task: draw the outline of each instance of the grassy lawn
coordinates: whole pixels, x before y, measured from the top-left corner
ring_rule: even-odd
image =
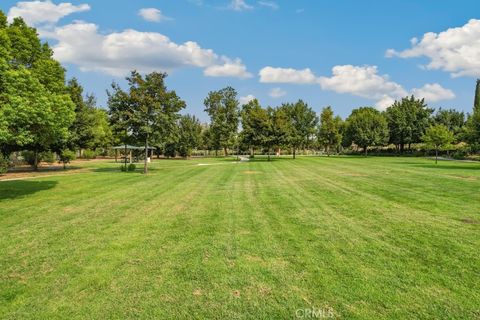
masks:
[[[304,314],[297,309],[330,310],[339,319],[419,318],[478,319],[480,315],[480,164],[441,161],[436,167],[433,160],[412,158],[322,158],[279,159],[269,162],[262,160],[241,163],[225,160],[160,161],[152,163],[150,174],[119,172],[118,165],[107,162],[86,162],[87,172],[25,180],[0,182],[0,319],[96,318],[235,319],[291,319]]]

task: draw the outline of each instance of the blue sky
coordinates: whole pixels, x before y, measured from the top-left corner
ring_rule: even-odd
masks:
[[[345,118],[353,108],[370,105],[382,109],[394,100],[411,93],[425,97],[433,107],[454,108],[469,112],[472,108],[475,79],[480,76],[480,22],[478,1],[363,0],[317,0],[276,1],[270,0],[174,0],[152,1],[87,0],[83,1],[19,1],[2,0],[0,8],[11,16],[22,15],[30,23],[36,26],[44,39],[49,41],[55,49],[55,55],[68,70],[68,77],[77,77],[88,92],[96,94],[100,103],[105,106],[106,96],[105,91],[113,80],[123,84],[127,70],[138,69],[143,72],[155,70],[168,72],[167,86],[175,91],[188,103],[187,111],[207,120],[203,110],[203,100],[209,91],[219,89],[228,85],[233,86],[244,99],[254,96],[264,105],[274,106],[301,98],[318,111],[330,104],[336,112]]]

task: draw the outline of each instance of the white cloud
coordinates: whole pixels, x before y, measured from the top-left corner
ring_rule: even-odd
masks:
[[[162,14],[161,10],[160,10],[156,8],[143,8],[139,10],[138,15],[142,17],[144,20],[152,22],[160,22],[170,20],[172,19]]]
[[[254,7],[246,3],[245,0],[232,0],[229,6],[229,8],[234,10],[237,11],[252,10]]]
[[[243,78],[247,75],[246,68],[238,59],[234,60],[216,54],[213,50],[201,48],[196,42],[188,41],[182,44],[177,44],[164,35],[154,32],[142,32],[130,29],[108,34],[102,34],[98,32],[98,27],[94,24],[77,21],[77,22],[56,28],[51,36],[59,42],[53,47],[55,58],[62,62],[75,64],[83,71],[101,71],[116,76],[124,76],[131,70],[135,69],[141,72],[162,71],[169,71],[182,67],[196,67],[205,69],[205,73],[211,76],[230,76]],[[218,68],[211,68],[218,65]]]
[[[267,1],[263,0],[265,1],[258,1],[258,4],[261,6],[267,7],[273,10],[277,10],[279,9],[279,5],[275,2],[271,1]]]
[[[224,57],[221,59],[225,62],[223,64],[208,66],[204,71],[204,75],[212,77],[234,77],[243,79],[252,77],[252,74],[248,72],[245,65],[243,65],[240,59],[231,60],[231,59]]]
[[[290,68],[276,68],[268,66],[260,70],[259,74],[260,78],[260,82],[265,83],[279,83],[302,84],[311,84],[316,83],[317,79],[310,69],[297,70]]]
[[[253,100],[257,98],[251,94],[248,94],[250,95],[240,97],[239,100],[240,105],[244,105]]]
[[[392,105],[395,101],[395,99],[390,96],[386,94],[382,96],[382,98],[375,103],[375,107],[380,110],[383,111],[385,110]]]
[[[472,19],[462,27],[451,28],[437,34],[432,32],[424,34],[420,42],[416,37],[411,40],[412,48],[399,52],[389,48],[386,53],[387,57],[398,57],[405,58],[420,57],[425,56],[431,60],[426,66],[427,69],[448,71],[453,77],[464,76],[469,76],[476,77],[480,76],[480,20]]]
[[[401,85],[389,80],[388,75],[378,75],[378,71],[376,66],[364,66],[342,65],[333,67],[332,72],[332,77],[320,77],[318,81],[323,90],[327,90],[334,91],[338,93],[347,93],[361,97],[374,100],[378,100],[377,104],[380,108],[388,102],[408,95],[407,91]]]
[[[427,84],[420,88],[413,88],[412,93],[418,98],[424,98],[428,102],[436,102],[444,100],[449,100],[455,98],[455,94],[450,90],[443,87],[437,83]]]
[[[270,90],[269,95],[270,97],[275,98],[279,98],[286,95],[288,93],[280,88],[274,88]]]
[[[77,6],[70,3],[61,3],[57,5],[48,0],[46,1],[29,1],[19,2],[8,11],[8,19],[11,23],[15,17],[22,17],[28,25],[37,26],[43,24],[52,25],[58,22],[62,18],[73,13],[86,11],[90,10],[90,6],[87,4],[81,4]]]

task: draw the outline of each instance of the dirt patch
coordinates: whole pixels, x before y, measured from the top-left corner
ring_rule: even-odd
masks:
[[[240,298],[240,291],[238,290],[234,290],[233,292],[233,296],[237,298]]]
[[[462,222],[468,224],[480,224],[480,220],[478,220],[471,218],[463,218],[459,220]]]
[[[196,289],[193,291],[193,295],[196,296],[201,296],[202,294],[202,293],[201,289]]]
[[[243,174],[257,174],[261,173],[261,172],[249,170],[242,171]]]

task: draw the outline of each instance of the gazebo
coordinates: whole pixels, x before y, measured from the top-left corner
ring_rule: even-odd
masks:
[[[116,161],[117,163],[119,150],[124,150],[125,152],[125,157],[127,157],[127,151],[129,154],[129,163],[132,163],[132,150],[145,150],[145,147],[143,146],[140,147],[131,145],[120,145],[122,146],[116,146],[111,148],[115,150],[115,163]],[[148,152],[150,158],[151,156],[151,151],[157,149],[154,147],[148,147]]]

